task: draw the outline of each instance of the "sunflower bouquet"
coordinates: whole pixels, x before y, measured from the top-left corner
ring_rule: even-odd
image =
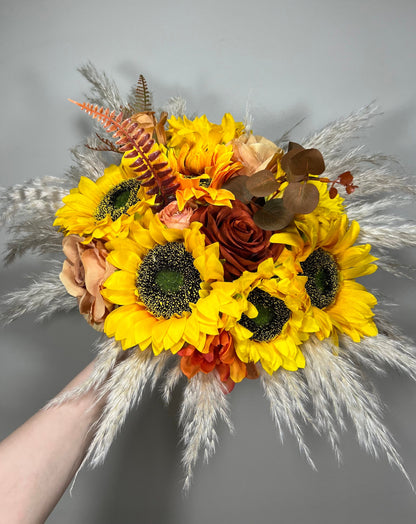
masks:
[[[65,259],[59,271],[60,282],[47,273],[54,299],[36,300],[36,307],[44,307],[44,315],[75,306],[93,327],[102,333],[94,375],[81,387],[58,398],[57,403],[95,388],[107,402],[85,460],[95,465],[102,461],[130,408],[140,400],[145,386],[161,382],[164,399],[168,401],[175,386],[183,379],[185,391],[180,414],[185,450],[183,459],[187,488],[201,448],[207,459],[214,451],[216,438],[215,421],[219,416],[230,426],[227,395],[244,379],[260,379],[271,405],[272,414],[281,433],[285,424],[296,438],[303,453],[313,463],[298,421],[310,423],[318,433],[326,435],[339,459],[339,437],[346,414],[353,420],[360,442],[376,456],[381,452],[406,475],[400,458],[381,419],[379,399],[360,375],[365,365],[378,369],[386,362],[415,377],[416,365],[411,342],[391,325],[382,310],[374,311],[378,300],[356,279],[373,273],[378,267],[401,276],[400,267],[385,254],[388,250],[416,243],[415,230],[404,235],[400,219],[389,214],[389,228],[374,224],[374,217],[390,205],[383,180],[389,178],[404,205],[416,190],[402,175],[390,176],[391,165],[384,156],[367,155],[359,148],[347,148],[346,141],[375,114],[372,106],[331,125],[300,144],[283,139],[276,143],[253,133],[249,127],[226,112],[220,124],[211,123],[205,115],[188,119],[182,99],[172,99],[165,110],[155,111],[143,75],[127,102],[121,100],[115,85],[89,65],[81,70],[96,90],[89,102],[76,104],[98,122],[100,130],[84,149],[75,151],[77,165],[62,184],[55,179],[38,199],[38,220],[55,219],[42,232],[45,248],[62,243]],[[9,296],[9,317],[15,318],[20,295]],[[24,290],[29,310],[34,288]]]

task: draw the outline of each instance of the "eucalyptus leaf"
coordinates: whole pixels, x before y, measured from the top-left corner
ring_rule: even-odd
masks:
[[[283,200],[285,207],[295,214],[307,214],[312,212],[317,206],[319,202],[319,192],[315,185],[307,183],[290,183],[285,190],[282,201]]]
[[[249,203],[253,197],[252,193],[247,189],[247,181],[249,177],[245,175],[241,175],[233,178],[226,182],[222,187],[222,188],[227,190],[234,194],[235,198],[239,200],[245,204]]]
[[[271,199],[261,208],[254,214],[253,219],[257,226],[264,230],[273,231],[278,231],[286,227],[292,220],[294,216],[293,212],[285,207],[283,201],[280,197],[279,199]]]
[[[279,189],[280,185],[276,180],[274,174],[270,171],[266,169],[259,171],[250,176],[246,182],[246,186],[253,196],[258,197],[265,197],[273,193]]]

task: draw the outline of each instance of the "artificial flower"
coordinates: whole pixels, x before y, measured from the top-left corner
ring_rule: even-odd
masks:
[[[192,378],[197,372],[209,373],[216,369],[222,382],[226,383],[229,392],[232,390],[235,384],[246,378],[258,378],[258,373],[253,363],[246,364],[241,361],[237,356],[234,349],[234,342],[230,333],[223,328],[217,335],[211,335],[207,337],[206,344],[203,352],[199,351],[193,346],[188,344],[181,350],[177,353],[181,357],[181,370],[188,378]]]
[[[218,254],[218,243],[205,247],[204,236],[199,232],[200,224],[193,223],[188,230],[167,229],[154,214],[149,210],[142,219],[135,222],[128,239],[116,239],[108,244],[112,249],[108,260],[121,271],[116,272],[104,283],[103,296],[109,301],[118,306],[106,319],[104,329],[105,333],[120,341],[124,349],[137,345],[143,350],[150,345],[156,355],[165,350],[171,350],[174,354],[181,349],[185,342],[200,350],[204,349],[207,335],[216,335],[222,326],[221,313],[230,313],[230,306],[221,297],[221,292],[211,288],[210,283],[223,280],[223,269]],[[239,315],[239,307],[236,301],[231,307],[235,312],[235,316]],[[231,300],[232,288],[229,295]]]
[[[235,121],[231,114],[227,113],[223,117],[222,121],[220,125],[209,122],[205,114],[190,121],[185,115],[183,118],[172,116],[168,121],[169,126],[167,133],[168,138],[167,145],[172,148],[181,148],[183,144],[187,144],[191,147],[197,145],[201,145],[204,147],[211,148],[218,144],[226,144],[240,135],[243,131],[244,127],[243,123]]]
[[[161,222],[169,228],[178,229],[184,229],[189,227],[190,221],[193,213],[195,209],[189,205],[185,206],[181,211],[179,210],[177,200],[171,202],[158,213],[157,214]]]
[[[250,134],[244,134],[232,141],[233,155],[233,160],[240,162],[243,167],[240,170],[238,174],[249,176],[257,172],[267,168],[269,164],[272,160],[276,162],[283,156],[283,150],[271,141],[261,136]]]
[[[253,213],[258,208],[253,204],[246,205],[238,200],[234,200],[231,208],[223,206],[211,206],[199,207],[192,216],[191,220],[202,223],[201,231],[205,234],[207,244],[219,242],[220,255],[224,262],[224,280],[232,280],[241,275],[245,270],[255,271],[260,262],[270,257],[276,260],[284,246],[269,243],[273,232],[262,230],[253,222]]]
[[[336,343],[340,332],[350,336],[354,342],[358,342],[365,336],[377,336],[377,328],[373,320],[373,308],[377,302],[376,298],[354,279],[373,273],[378,268],[374,263],[377,259],[370,254],[371,245],[354,245],[361,229],[356,221],[349,222],[347,216],[343,214],[332,218],[326,226],[315,216],[306,215],[295,222],[300,234],[294,234],[290,237],[284,233],[276,233],[270,241],[283,242],[291,245],[291,250],[285,249],[281,256],[282,263],[293,257],[300,273],[308,277],[306,288],[311,300],[313,315],[319,325],[317,335],[320,340],[331,336]]]
[[[70,194],[63,198],[64,206],[57,210],[54,225],[60,227],[66,235],[73,234],[85,237],[85,242],[89,242],[94,238],[109,239],[114,236],[127,236],[129,228],[134,220],[134,214],[147,208],[148,204],[144,201],[139,181],[121,166],[112,165],[104,170],[104,175],[95,181],[83,176],[81,177],[78,187],[71,190]]]
[[[264,370],[271,374],[280,367],[289,370],[294,371],[305,366],[305,360],[300,348],[301,344],[309,338],[310,334],[318,331],[318,325],[311,314],[310,302],[305,291],[306,278],[297,275],[294,264],[279,265],[274,263],[270,257],[259,265],[256,272],[244,272],[242,276],[234,282],[238,295],[246,304],[246,311],[230,330],[233,336],[237,355],[244,362],[260,362]]]
[[[69,294],[77,298],[80,311],[91,325],[98,329],[102,329],[102,324],[105,318],[113,308],[113,304],[104,299],[100,292],[103,282],[115,271],[115,267],[110,264],[107,259],[108,253],[104,246],[103,242],[99,240],[85,244],[85,239],[76,235],[70,235],[63,238],[63,251],[66,257],[63,266],[60,278],[66,289]]]

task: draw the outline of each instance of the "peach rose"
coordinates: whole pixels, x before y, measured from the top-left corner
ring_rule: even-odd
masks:
[[[105,249],[104,244],[101,240],[97,240],[88,244],[82,244],[83,238],[76,235],[69,235],[63,239],[63,251],[67,258],[64,262],[62,271],[60,275],[60,279],[69,294],[77,298],[80,312],[93,327],[99,329],[108,313],[112,310],[114,305],[104,300],[100,292],[102,284],[116,269],[106,261],[108,251]]]
[[[164,223],[168,228],[175,229],[185,229],[189,226],[191,218],[195,210],[187,204],[182,211],[179,211],[178,205],[176,200],[171,202],[157,214],[162,223]]]
[[[237,174],[249,176],[266,168],[275,154],[279,160],[283,155],[283,150],[269,140],[261,136],[253,135],[243,135],[236,139],[232,140],[233,154],[233,161],[238,161],[242,163],[244,167]]]

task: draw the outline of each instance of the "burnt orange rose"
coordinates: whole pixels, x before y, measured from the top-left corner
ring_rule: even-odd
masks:
[[[106,260],[108,253],[102,241],[97,240],[88,244],[82,244],[83,238],[76,235],[69,235],[63,239],[63,250],[66,257],[60,277],[61,280],[69,294],[78,298],[79,311],[94,328],[99,329],[108,313],[112,310],[114,305],[104,300],[100,292],[102,284],[116,269],[110,264]]]
[[[284,247],[279,244],[270,244],[270,238],[273,232],[263,230],[255,224],[252,217],[258,207],[254,204],[245,205],[240,200],[234,200],[231,208],[224,206],[210,206],[198,208],[192,216],[191,221],[197,221],[202,223],[201,232],[205,234],[207,245],[219,241],[220,257],[224,259],[224,278],[227,282],[238,278],[246,270],[255,272],[260,262],[271,257],[276,260]]]
[[[229,332],[223,330],[217,335],[208,335],[204,353],[199,351],[193,346],[187,345],[177,353],[181,356],[181,371],[189,378],[193,377],[196,373],[202,372],[206,374],[216,369],[228,392],[232,391],[236,382],[240,382],[244,378],[258,378],[258,373],[253,363],[244,364],[235,354],[233,339]]]

